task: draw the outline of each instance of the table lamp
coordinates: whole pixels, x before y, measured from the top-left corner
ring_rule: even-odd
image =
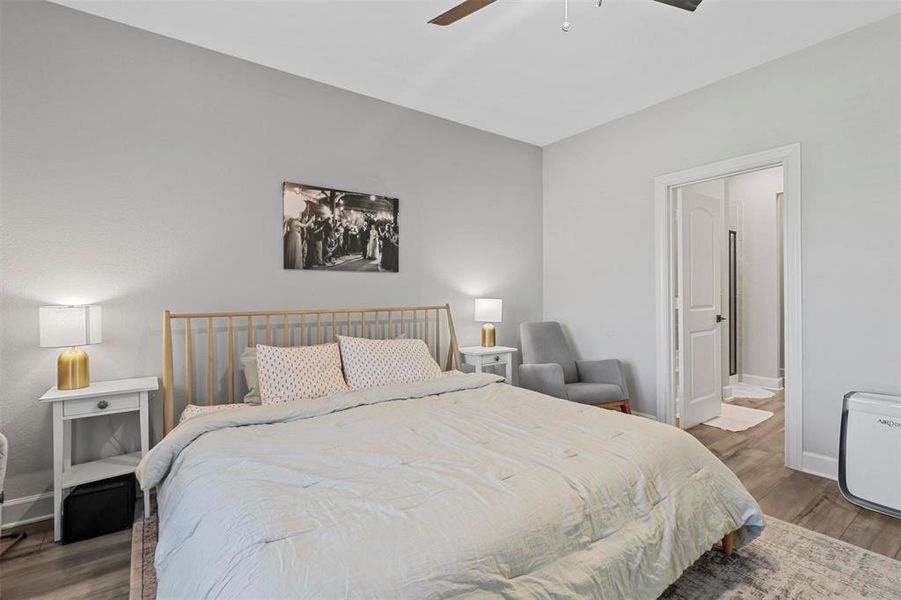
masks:
[[[493,323],[502,322],[502,300],[494,298],[477,298],[475,301],[475,307],[474,311],[475,321],[484,323],[481,329],[481,345],[484,347],[492,347],[496,345],[496,329]]]
[[[101,343],[101,307],[97,305],[84,306],[44,306],[39,308],[40,347],[68,347],[58,357],[58,379],[57,388],[61,390],[72,390],[86,387],[90,384],[89,371],[89,359],[87,353],[76,346]]]

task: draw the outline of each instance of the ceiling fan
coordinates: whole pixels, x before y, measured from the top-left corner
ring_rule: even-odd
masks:
[[[464,1],[438,16],[429,21],[429,23],[442,26],[447,26],[487,6],[496,0],[464,0]],[[702,0],[653,0],[661,3],[692,12],[698,7]],[[563,31],[569,31],[570,27],[567,16],[568,12],[568,0],[564,0],[564,18]],[[599,8],[602,4],[603,0],[596,0]]]

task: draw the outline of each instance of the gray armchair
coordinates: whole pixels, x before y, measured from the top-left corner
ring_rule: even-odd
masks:
[[[615,359],[601,360],[576,360],[566,341],[560,324],[555,322],[528,322],[521,325],[522,361],[520,368],[520,384],[524,387],[541,393],[576,402],[607,408],[618,408],[630,415],[629,392],[621,362]]]

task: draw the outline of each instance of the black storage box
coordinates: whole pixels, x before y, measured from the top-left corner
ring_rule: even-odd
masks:
[[[134,475],[129,474],[75,487],[63,502],[62,521],[62,543],[67,544],[130,528],[133,524],[136,498],[136,485]]]

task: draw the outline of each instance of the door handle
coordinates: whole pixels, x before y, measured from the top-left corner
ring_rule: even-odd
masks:
[[[718,323],[723,322],[727,320],[727,318],[719,314],[717,314],[716,317],[716,322]]]

